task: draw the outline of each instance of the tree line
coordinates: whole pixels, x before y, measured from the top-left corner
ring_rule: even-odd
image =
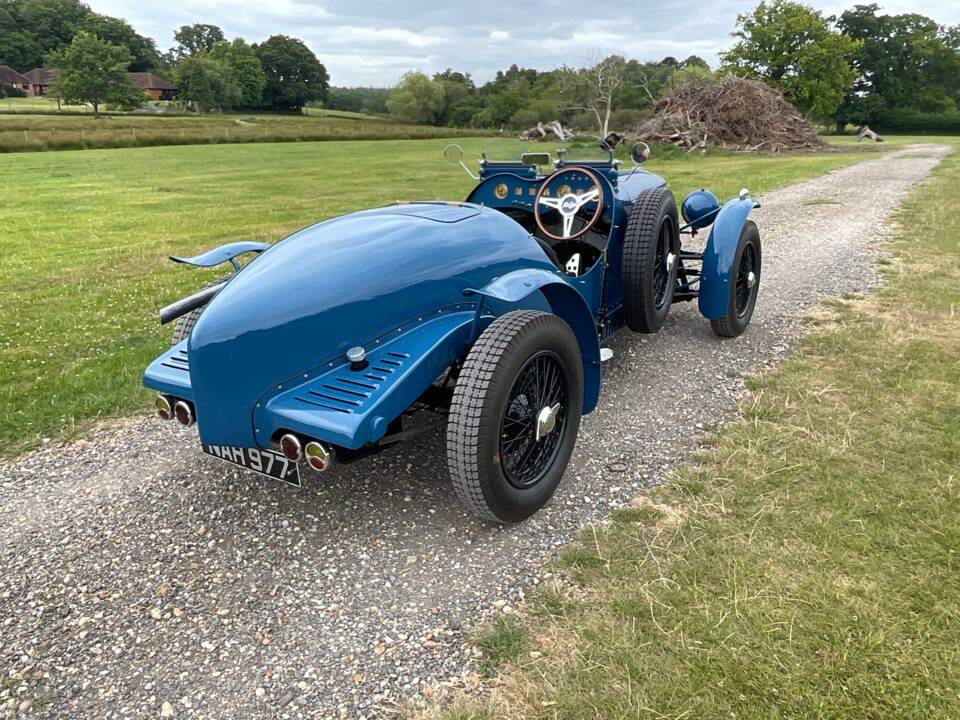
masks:
[[[38,66],[55,72],[55,94],[65,100],[92,103],[96,112],[103,103],[129,108],[144,102],[143,93],[131,84],[127,72],[151,72],[176,84],[179,99],[201,110],[216,109],[260,108],[276,110],[298,110],[308,103],[325,101],[329,88],[329,76],[323,64],[301,40],[277,34],[262,42],[250,44],[240,37],[228,42],[219,26],[201,23],[182,27],[175,33],[175,46],[161,53],[154,40],[137,33],[125,20],[96,13],[80,0],[0,0],[0,63],[25,72]]]
[[[482,86],[475,84],[468,73],[448,69],[431,77],[419,71],[409,71],[395,88],[332,88],[327,102],[330,108],[371,112],[389,112],[401,119],[438,125],[521,128],[555,118],[580,127],[629,129],[640,121],[671,88],[689,80],[709,81],[728,73],[765,82],[783,91],[793,104],[815,121],[836,123],[839,129],[850,123],[861,125],[889,119],[892,111],[923,113],[956,117],[960,94],[960,27],[945,27],[928,17],[914,13],[887,15],[876,4],[858,5],[837,16],[829,16],[794,0],[762,1],[752,12],[738,17],[732,47],[721,55],[721,67],[715,72],[699,57],[642,62],[615,55],[589,61],[585,67],[540,71],[513,65]]]

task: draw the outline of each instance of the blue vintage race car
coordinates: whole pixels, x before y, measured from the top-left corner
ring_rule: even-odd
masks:
[[[480,159],[478,182],[464,202],[415,202],[356,212],[312,225],[274,244],[236,242],[194,257],[171,259],[202,267],[232,262],[236,273],[161,311],[161,322],[177,321],[173,346],[146,369],[143,384],[155,391],[158,417],[196,426],[205,453],[299,486],[301,461],[319,472],[381,450],[417,433],[445,424],[448,469],[457,494],[470,511],[490,521],[517,522],[536,512],[555,492],[573,451],[581,416],[594,409],[601,395],[603,343],[625,326],[638,333],[659,331],[673,302],[695,300],[717,334],[733,338],[748,326],[756,301],[761,267],[760,237],[748,214],[757,204],[745,191],[723,206],[705,189],[687,195],[679,209],[663,178],[639,168],[650,152],[641,142],[630,151],[635,167],[625,171],[604,143],[590,160],[572,160],[567,146],[548,152],[524,152],[512,160]],[[682,249],[680,238],[712,226],[703,253]],[[445,155],[469,172],[458,146],[448,146]],[[238,258],[249,253],[254,258],[242,266]]]

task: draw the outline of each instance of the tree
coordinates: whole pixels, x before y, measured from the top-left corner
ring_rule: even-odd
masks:
[[[132,72],[154,71],[160,67],[160,58],[153,40],[137,34],[133,27],[122,19],[91,13],[82,22],[80,28],[95,35],[101,39],[114,45],[124,47],[132,54],[133,59],[128,69]]]
[[[398,85],[391,92],[386,104],[390,113],[400,119],[411,122],[420,123],[436,123],[440,114],[444,110],[445,100],[444,88],[441,84],[432,80],[421,71],[410,71],[405,74]]]
[[[47,66],[53,68],[57,75],[56,89],[59,96],[68,102],[86,102],[93,106],[95,117],[99,117],[99,106],[105,102],[124,106],[138,104],[144,100],[143,92],[133,86],[127,74],[132,57],[127,49],[104,41],[85,31],[78,31],[68,47],[49,56]]]
[[[859,46],[859,42],[836,31],[832,25],[834,19],[800,3],[789,0],[763,0],[751,14],[737,16],[737,31],[732,34],[738,41],[731,50],[722,54],[723,69],[738,75],[762,81],[784,91],[800,110],[818,117],[832,117],[857,76],[849,62]]]
[[[46,55],[69,44],[85,17],[90,14],[90,9],[79,0],[0,0],[0,62],[24,71],[37,66],[42,66]]]
[[[231,69],[226,65],[203,54],[197,54],[181,60],[176,69],[176,75],[179,97],[184,100],[197,106],[198,110],[202,111],[214,108],[232,107],[241,103],[244,92],[243,86],[232,76]]]
[[[178,45],[171,52],[179,58],[188,57],[201,53],[208,53],[215,44],[225,40],[223,31],[216,25],[201,23],[181,26],[175,33],[174,38]]]
[[[613,110],[614,97],[624,80],[626,62],[622,56],[613,55],[593,62],[587,67],[580,70],[565,69],[564,84],[570,103],[569,109],[581,110],[592,114],[595,118],[602,137],[606,137],[609,131],[610,116]]]
[[[225,41],[215,44],[209,53],[209,57],[229,68],[231,81],[240,87],[240,94],[238,105],[245,107],[252,108],[260,105],[267,80],[261,63],[253,47],[248,44],[240,37],[231,42]]]
[[[917,14],[879,15],[879,6],[872,4],[856,6],[841,15],[838,25],[844,34],[861,43],[853,57],[856,78],[838,113],[838,129],[848,122],[863,124],[875,122],[878,115],[886,109],[901,108],[932,112],[956,109],[960,96],[960,44],[957,29],[943,28],[930,18]]]
[[[275,35],[254,48],[260,60],[267,79],[267,84],[264,93],[264,101],[267,106],[282,110],[299,110],[309,102],[326,100],[329,88],[329,77],[325,67],[302,41],[282,35]]]

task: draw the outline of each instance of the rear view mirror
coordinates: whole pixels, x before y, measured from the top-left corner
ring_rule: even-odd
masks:
[[[631,149],[631,159],[638,165],[643,164],[649,158],[651,151],[649,146],[644,142],[636,142]]]
[[[444,149],[443,154],[446,161],[460,165],[469,176],[475,180],[479,180],[479,177],[475,176],[465,164],[463,161],[464,155],[463,148],[457,144],[448,144]]]
[[[551,157],[549,153],[526,152],[521,154],[521,160],[522,164],[529,167],[533,167],[550,165],[551,161]]]
[[[464,156],[464,152],[461,146],[454,144],[448,144],[444,149],[443,154],[446,161],[456,164],[462,163]]]

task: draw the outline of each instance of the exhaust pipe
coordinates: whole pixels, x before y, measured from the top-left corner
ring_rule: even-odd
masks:
[[[315,441],[311,441],[306,446],[304,450],[306,460],[310,467],[318,472],[322,472],[328,469],[332,463],[331,453],[322,445]]]
[[[226,279],[221,281],[187,297],[162,308],[159,312],[160,324],[166,324],[186,314],[195,309],[205,305],[217,294],[222,290],[226,283]]]
[[[196,420],[192,405],[185,401],[179,400],[174,407],[174,412],[178,422],[185,426],[191,426],[195,424]]]

